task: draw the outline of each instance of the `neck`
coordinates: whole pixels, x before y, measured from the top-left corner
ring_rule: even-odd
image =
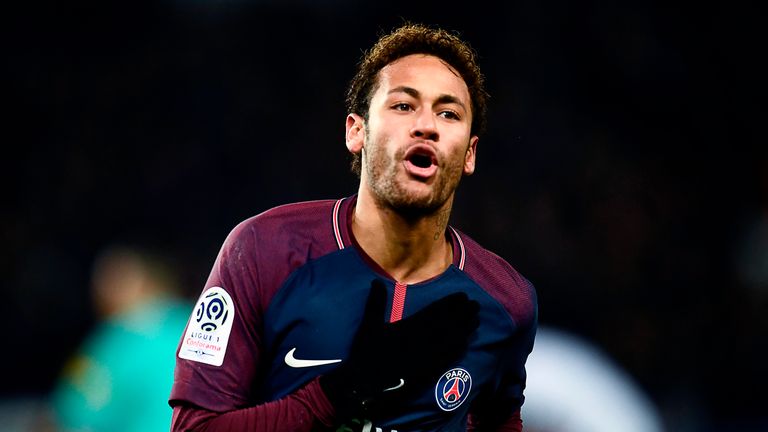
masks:
[[[361,191],[352,217],[351,228],[357,242],[367,255],[398,282],[409,284],[423,281],[441,274],[451,265],[453,257],[452,246],[445,234],[451,210],[453,197],[449,198],[442,207],[433,213],[417,214],[402,212],[375,201],[371,195]]]

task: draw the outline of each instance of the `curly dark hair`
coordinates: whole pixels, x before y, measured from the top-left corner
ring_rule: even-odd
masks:
[[[382,36],[369,51],[365,52],[357,67],[357,71],[350,83],[346,95],[346,104],[347,112],[357,114],[368,120],[371,99],[377,88],[379,71],[389,64],[403,57],[413,54],[427,54],[440,58],[456,70],[465,82],[469,90],[472,115],[471,133],[478,136],[484,132],[486,124],[486,104],[489,96],[484,86],[484,78],[477,63],[476,53],[468,44],[456,35],[442,29],[429,27],[424,25],[407,23],[388,34]],[[352,171],[360,175],[360,154],[354,154],[352,164]]]

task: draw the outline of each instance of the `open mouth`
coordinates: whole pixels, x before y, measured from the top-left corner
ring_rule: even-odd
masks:
[[[410,148],[406,154],[404,160],[406,169],[409,174],[415,177],[423,179],[427,179],[435,175],[438,168],[437,157],[434,151],[430,146],[423,144],[417,144]]]
[[[434,150],[429,146],[425,144],[417,144],[410,148],[405,155],[406,160],[418,168],[428,168],[433,165],[437,165],[437,159]]]
[[[428,155],[422,154],[412,154],[408,160],[414,165],[421,168],[428,168],[433,164],[432,157]]]

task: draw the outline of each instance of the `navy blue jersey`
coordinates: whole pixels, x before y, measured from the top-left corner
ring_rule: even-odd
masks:
[[[453,246],[453,264],[438,277],[408,286],[392,279],[357,247],[348,225],[356,197],[346,199],[293,204],[275,208],[240,223],[225,241],[180,344],[171,404],[186,402],[210,411],[225,412],[276,400],[292,394],[345,359],[360,321],[373,278],[385,280],[389,291],[388,311],[381,319],[391,321],[406,317],[450,293],[463,292],[480,304],[480,324],[465,355],[439,375],[425,378],[434,383],[372,424],[384,430],[466,430],[468,415],[503,421],[522,406],[525,381],[525,361],[532,348],[536,327],[536,300],[534,287],[504,260],[486,250],[465,235],[449,226],[447,233]],[[451,332],[451,315],[443,318],[446,332]],[[380,352],[383,358],[398,356],[399,352]]]

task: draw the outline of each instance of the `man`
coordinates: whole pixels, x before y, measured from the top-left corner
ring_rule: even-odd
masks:
[[[163,403],[172,384],[174,342],[187,320],[190,305],[178,292],[178,277],[163,255],[141,247],[120,245],[111,245],[100,252],[93,265],[90,292],[98,320],[97,324],[65,366],[50,395],[54,426],[49,429],[62,432],[73,431],[96,431],[129,432],[167,430],[170,424],[167,406]],[[40,427],[28,430],[48,430]]]
[[[478,135],[484,124],[486,92],[472,50],[453,34],[417,25],[406,25],[381,38],[362,60],[347,94],[346,143],[361,177],[358,194],[344,199],[293,204],[269,210],[238,225],[225,241],[179,346],[175,382],[169,403],[174,407],[173,430],[235,431],[309,430],[384,431],[433,430],[521,430],[520,410],[525,382],[525,361],[532,348],[536,325],[536,301],[533,286],[502,260],[447,224],[459,180],[474,172]]]

